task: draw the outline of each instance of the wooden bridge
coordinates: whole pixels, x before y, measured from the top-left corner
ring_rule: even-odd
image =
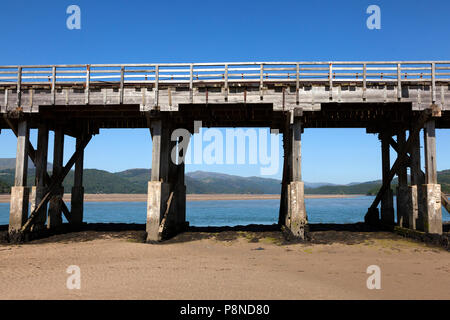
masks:
[[[104,128],[149,128],[152,135],[152,172],[148,186],[147,240],[153,241],[161,240],[183,230],[186,225],[185,213],[186,191],[184,183],[184,162],[170,162],[169,150],[181,141],[171,141],[171,132],[179,127],[194,133],[194,121],[201,121],[205,127],[268,127],[279,130],[283,134],[284,162],[279,222],[285,231],[296,237],[304,238],[308,226],[304,200],[304,187],[301,177],[301,134],[305,128],[366,128],[367,132],[380,134],[383,185],[366,216],[366,222],[400,226],[438,234],[442,233],[441,201],[447,204],[437,183],[435,128],[450,128],[450,61],[406,61],[372,62],[355,61],[351,62],[285,62],[146,64],[26,66],[0,66],[0,129],[11,129],[18,136],[15,183],[11,191],[9,232],[11,236],[61,228],[63,213],[74,229],[83,221],[83,153],[92,136]],[[75,165],[75,176],[70,211],[62,200],[62,180]],[[76,138],[76,151],[67,163],[63,163],[64,134]],[[47,173],[49,129],[55,132],[52,176]],[[36,165],[35,187],[28,188],[26,184],[28,155]],[[391,181],[398,175],[397,220],[394,215]],[[38,141],[35,147],[29,141],[29,128],[38,128]],[[420,158],[421,130],[425,152],[425,173],[421,169]],[[398,153],[394,165],[390,167],[390,146]],[[381,201],[381,213],[376,209]],[[409,166],[411,179],[406,174]],[[27,208],[31,201],[31,213]]]

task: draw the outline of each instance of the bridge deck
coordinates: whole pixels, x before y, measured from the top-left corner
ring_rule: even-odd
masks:
[[[365,105],[397,103],[407,104],[414,110],[423,110],[433,104],[439,105],[443,111],[450,110],[450,61],[393,61],[389,62],[271,62],[229,63],[163,64],[92,65],[24,66],[0,66],[0,113],[10,113],[19,109],[27,113],[39,113],[42,107],[55,106],[54,110],[70,110],[95,112],[100,106],[109,111],[124,114],[128,112],[165,111],[178,111],[182,104],[219,104],[223,105],[244,104],[271,104],[274,111],[287,111],[297,108],[307,111],[320,111],[323,104],[358,104],[363,110]],[[80,110],[78,106],[90,106]]]
[[[387,62],[279,62],[167,64],[84,65],[24,66],[0,66],[0,112],[8,118],[14,118],[19,113],[27,114],[31,127],[36,127],[44,118],[50,123],[65,124],[67,134],[76,129],[77,120],[89,121],[94,128],[148,128],[147,118],[158,112],[167,112],[175,124],[187,127],[194,120],[202,120],[204,126],[260,126],[282,128],[286,112],[296,109],[303,111],[303,128],[314,127],[361,127],[375,132],[388,119],[395,126],[408,126],[415,111],[423,110],[436,103],[442,110],[442,117],[436,121],[436,128],[450,128],[450,61],[391,61]],[[0,120],[0,128],[10,128],[6,120]]]

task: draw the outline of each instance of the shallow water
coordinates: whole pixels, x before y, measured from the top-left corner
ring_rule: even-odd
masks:
[[[186,216],[191,226],[229,226],[255,224],[273,224],[278,222],[279,200],[216,200],[212,201],[187,201]],[[375,197],[369,196],[362,196],[353,198],[313,199],[306,199],[306,206],[309,223],[352,223],[364,221],[364,215]],[[146,202],[85,202],[84,221],[92,223],[139,223],[144,224],[146,220]],[[0,203],[0,225],[8,225],[9,215],[9,203]],[[443,221],[450,221],[450,216],[443,208]]]

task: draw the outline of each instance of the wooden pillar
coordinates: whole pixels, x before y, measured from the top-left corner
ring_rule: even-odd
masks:
[[[408,194],[409,190],[408,186],[407,169],[407,163],[405,162],[401,164],[401,165],[397,173],[398,178],[397,197],[396,196],[397,204],[397,225],[404,227],[409,227],[408,204]],[[406,134],[405,130],[401,130],[397,135],[398,150],[402,150],[406,143]]]
[[[426,184],[437,184],[437,177],[436,154],[436,148],[435,125],[435,120],[430,120],[425,123],[424,134],[425,158],[424,156],[425,162],[425,180]]]
[[[27,120],[20,120],[18,124],[18,135],[17,142],[16,163],[14,185],[11,190],[10,208],[9,231],[10,234],[18,232],[25,223],[28,216],[29,192],[27,185],[28,155],[29,132],[29,128]]]
[[[423,176],[421,168],[420,149],[420,133],[418,132],[413,136],[411,137],[413,140],[411,147],[410,157],[411,179],[411,186],[409,187],[408,206],[408,228],[415,230],[423,230],[423,213],[422,206],[420,205],[422,198],[421,196],[422,192],[422,187],[421,187],[424,183]]]
[[[287,224],[287,217],[288,219],[287,210],[287,198],[288,200],[287,193],[288,185],[290,181],[289,174],[289,156],[288,147],[289,149],[290,127],[286,127],[283,133],[283,151],[284,155],[283,159],[283,172],[281,190],[280,204],[279,217],[278,224],[282,226]]]
[[[189,142],[190,138],[190,134],[188,130],[184,130],[185,136],[178,137],[178,141],[172,142],[170,153],[171,156],[170,163],[173,163],[174,167],[173,187],[172,189],[174,190],[176,199],[174,212],[175,218],[175,224],[174,228],[176,233],[182,232],[187,228],[188,224],[186,220],[186,196],[185,173],[185,160],[187,149]],[[176,159],[172,156],[176,154],[177,155]],[[182,141],[186,139],[189,141]],[[174,149],[177,152],[173,152]],[[184,148],[181,146],[184,145]]]
[[[389,179],[390,165],[390,141],[391,136],[389,132],[384,132],[380,134],[381,143],[382,161],[382,179],[383,183]],[[394,218],[393,197],[393,193],[390,187],[384,194],[381,201],[381,223],[388,225],[394,225]]]
[[[176,223],[177,232],[183,231],[187,228],[186,213],[186,196],[185,173],[185,164],[186,163],[182,162],[177,165],[177,180],[176,185],[177,201],[176,206],[177,210],[176,214],[177,218]]]
[[[291,155],[292,159],[291,158],[292,163],[291,167],[292,173],[291,172],[292,181],[302,181],[301,170],[301,131],[302,131],[300,118],[295,117],[292,126],[292,151]]]
[[[177,161],[176,157],[171,157],[171,150],[177,150],[177,141],[173,141],[170,139],[170,135],[168,135],[168,150],[167,171],[167,181],[170,186],[170,192],[174,192],[173,193],[170,206],[166,221],[164,226],[166,235],[173,235],[177,233],[179,224],[178,207],[180,191],[182,191],[178,187],[178,168]]]
[[[74,177],[74,184],[72,188],[71,199],[71,223],[74,227],[78,227],[83,223],[84,200],[83,173],[84,168],[84,149],[75,164]],[[76,148],[80,148],[82,143],[82,136],[78,136],[76,139]]]
[[[441,193],[441,186],[437,182],[436,150],[435,121],[433,118],[425,123],[424,134],[425,156],[424,155],[425,163],[425,183],[422,187],[423,207],[423,221],[424,231],[428,233],[438,234],[442,234],[443,230],[442,222]]]
[[[289,234],[295,238],[302,239],[306,238],[307,218],[304,197],[304,184],[301,177],[301,117],[293,117],[293,122],[291,125],[289,144],[286,149],[288,152],[288,162],[290,183],[287,187],[287,217],[284,225],[285,229],[289,230]]]
[[[38,129],[38,143],[36,152],[35,165],[36,169],[35,178],[35,185],[32,189],[31,194],[31,205],[30,209],[32,213],[35,208],[41,201],[45,195],[46,191],[46,182],[48,154],[48,146],[49,130],[47,124],[41,124]],[[47,219],[47,206],[43,206],[38,213],[33,226],[31,230],[43,230]]]
[[[151,121],[152,147],[152,163],[151,180],[148,184],[147,218],[146,230],[147,232],[147,241],[150,242],[162,240],[160,228],[167,206],[170,194],[170,183],[168,182],[169,150],[169,130],[163,126],[163,121],[159,119]]]
[[[61,184],[58,189],[52,194],[49,204],[48,215],[47,227],[52,229],[59,228],[62,224],[62,211],[61,200],[64,193],[64,189]],[[56,128],[54,134],[54,145],[53,164],[53,168],[52,177],[55,177],[61,173],[63,168],[64,142],[64,131],[60,128]]]

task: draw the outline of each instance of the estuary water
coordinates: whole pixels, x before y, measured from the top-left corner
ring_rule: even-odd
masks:
[[[211,201],[188,201],[186,211],[187,219],[191,226],[230,226],[254,224],[273,224],[278,222],[279,200],[215,200]],[[339,224],[360,222],[364,221],[364,215],[374,199],[374,196],[360,196],[352,198],[306,199],[306,207],[309,223],[335,223]],[[133,223],[146,224],[146,202],[86,202],[84,209],[84,221],[90,223]],[[9,215],[9,203],[0,203],[0,225],[8,225]],[[443,209],[443,221],[450,221],[450,215]]]

